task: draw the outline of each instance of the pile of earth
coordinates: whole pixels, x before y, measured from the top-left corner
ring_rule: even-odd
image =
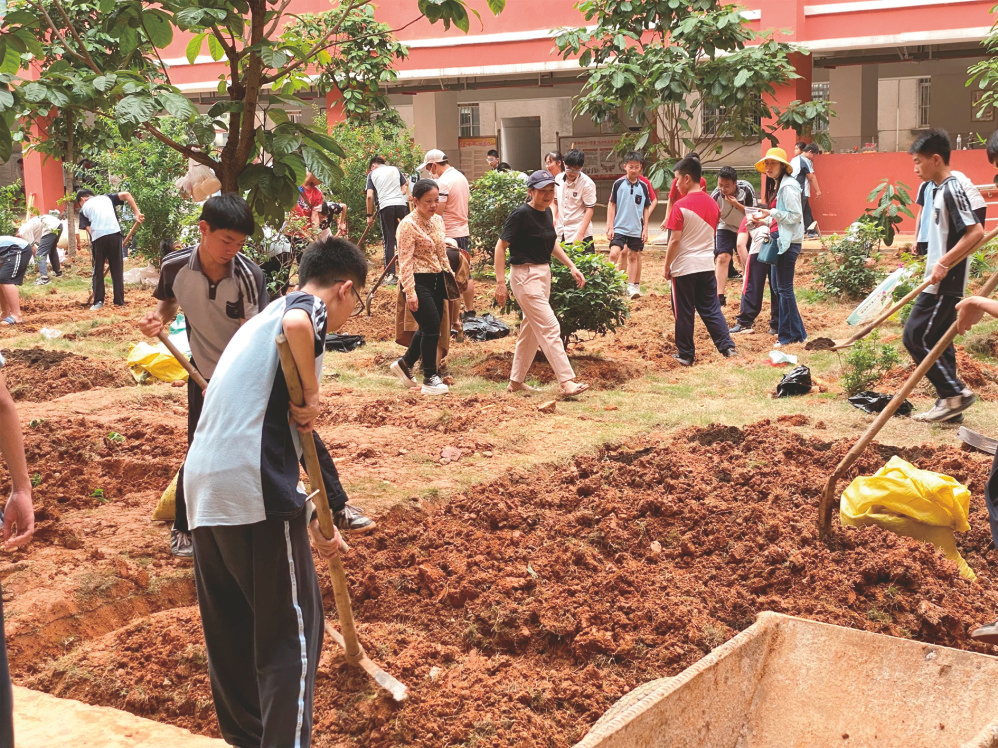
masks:
[[[981,495],[991,458],[946,447],[893,448],[873,446],[859,460],[857,472],[869,475],[896,453],[922,467],[952,475],[972,489],[971,531],[957,538],[960,552],[980,577],[975,584],[959,578],[954,565],[931,547],[875,528],[849,529],[836,525],[830,543],[819,541],[813,525],[823,481],[852,443],[807,438],[795,430],[763,421],[743,428],[712,426],[607,447],[558,467],[505,473],[446,502],[398,507],[380,517],[376,534],[354,539],[346,562],[359,632],[370,656],[410,687],[410,699],[396,706],[326,643],[316,694],[314,744],[320,746],[571,746],[618,697],[642,682],[676,674],[751,624],[758,611],[770,610],[946,646],[988,651],[967,638],[971,627],[993,619],[998,603],[988,525]],[[65,696],[118,707],[205,733],[218,734],[211,710],[205,708],[207,675],[196,614],[180,611],[146,618],[126,629],[87,643],[38,671],[30,685]],[[331,589],[321,573],[328,610],[333,610]]]
[[[1,351],[7,362],[3,370],[11,394],[15,401],[43,402],[68,394],[103,387],[115,388],[135,385],[135,381],[121,362],[113,364],[67,351],[51,350],[36,347],[29,349],[11,349]]]
[[[572,355],[570,350],[571,363],[578,381],[588,383],[596,389],[612,389],[643,375],[646,371],[646,367],[636,363],[630,363],[588,355]],[[513,357],[511,352],[495,352],[489,354],[469,368],[469,374],[496,382],[505,382],[509,380]],[[543,384],[549,384],[555,381],[554,373],[549,363],[539,354],[529,371],[528,380],[537,379]]]

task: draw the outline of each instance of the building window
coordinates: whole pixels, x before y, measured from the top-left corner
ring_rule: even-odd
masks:
[[[830,82],[817,82],[812,84],[811,97],[813,101],[828,101],[830,94]],[[829,123],[827,118],[823,117],[818,117],[813,126],[813,132],[818,133],[828,133]]]
[[[918,78],[918,128],[926,128],[930,127],[931,89],[931,78]]]
[[[707,136],[715,136],[723,134],[722,127],[726,111],[726,106],[714,107],[704,102],[702,109],[701,128],[701,134]]]
[[[476,137],[481,136],[479,104],[468,104],[459,106],[459,137]]]

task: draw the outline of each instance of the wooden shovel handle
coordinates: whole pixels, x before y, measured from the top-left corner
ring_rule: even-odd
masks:
[[[337,556],[327,560],[344,642],[345,660],[352,665],[360,664],[365,654],[357,635],[345,573],[340,558]],[[326,489],[321,473],[314,439],[311,433],[300,434],[306,469],[312,489],[320,491],[315,503],[320,529],[326,538],[333,538],[337,532],[329,505]],[[279,354],[291,401],[299,406],[304,405],[304,397],[299,374],[289,345],[285,336],[281,333],[276,340]]]
[[[870,426],[840,462],[827,481],[819,504],[818,528],[821,536],[825,538],[829,534],[837,481],[848,471],[871,441],[898,409],[945,350],[958,335],[957,323],[954,322]],[[996,271],[979,291],[978,295],[989,297],[998,286],[998,271]]]
[[[193,365],[189,360],[173,343],[169,338],[166,330],[160,330],[157,336],[158,338],[189,374],[190,378],[203,390],[207,389],[208,383],[197,369]]]

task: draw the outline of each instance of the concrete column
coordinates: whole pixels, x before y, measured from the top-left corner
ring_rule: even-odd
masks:
[[[326,103],[327,129],[331,132],[335,126],[346,120],[343,96],[339,90],[334,90],[326,93]]]
[[[781,85],[775,86],[774,94],[769,97],[769,103],[783,109],[794,101],[807,102],[811,100],[812,72],[812,60],[811,55],[795,54],[789,56],[799,77]],[[794,145],[797,140],[797,134],[792,130],[777,131],[778,146],[784,149],[790,157],[793,153]],[[769,141],[764,140],[762,144],[762,154],[769,148]],[[763,127],[771,125],[773,120],[763,120]]]
[[[56,209],[61,209],[59,202],[65,195],[66,188],[62,160],[53,156],[44,155],[32,149],[23,154],[25,196],[39,212],[44,213]],[[36,124],[34,137],[44,141],[44,136]]]
[[[414,140],[427,150],[437,148],[444,151],[453,166],[457,166],[459,158],[458,147],[459,124],[457,92],[443,91],[428,93],[419,93],[413,96],[413,106]]]
[[[829,93],[836,115],[829,123],[829,134],[838,152],[852,151],[876,140],[877,133],[878,91],[878,65],[873,65],[839,67],[829,70]]]

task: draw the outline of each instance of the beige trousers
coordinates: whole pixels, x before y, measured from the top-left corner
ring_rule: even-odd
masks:
[[[523,318],[516,343],[510,378],[512,382],[523,383],[538,349],[542,351],[550,364],[559,384],[576,379],[561,339],[559,323],[550,305],[551,270],[549,265],[531,264],[511,265],[510,274],[510,284],[513,295],[522,310]]]

